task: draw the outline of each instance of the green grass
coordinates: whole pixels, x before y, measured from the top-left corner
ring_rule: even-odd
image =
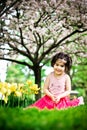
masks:
[[[48,110],[46,109],[41,111],[37,109],[34,108],[30,109],[24,110],[21,108],[0,108],[0,129],[3,130],[87,130],[87,106],[85,105],[83,106],[81,106],[70,108],[63,110],[55,110],[57,109],[52,110]]]

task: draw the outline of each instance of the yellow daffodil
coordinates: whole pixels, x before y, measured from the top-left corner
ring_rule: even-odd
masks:
[[[11,92],[15,92],[17,88],[17,84],[12,83],[12,85],[10,87]]]
[[[29,86],[30,84],[31,86],[32,82],[31,80],[27,80],[27,82],[26,82]]]
[[[15,91],[15,96],[20,97],[22,96],[22,93],[18,91]]]
[[[3,96],[3,99],[6,104],[7,104],[8,100],[8,97],[7,96]]]
[[[34,94],[38,94],[38,93],[40,89],[37,84],[34,84],[31,80],[27,80],[24,84],[18,83],[20,84],[14,83],[0,82],[0,91],[1,95],[0,93],[0,98],[2,101],[3,99],[5,103],[8,103],[8,100],[11,98],[9,97],[13,95],[14,98],[14,96],[22,98],[24,97],[28,97]],[[12,100],[11,101],[12,103]]]
[[[1,90],[2,94],[5,94],[7,91],[8,90],[4,87],[2,87]]]
[[[9,95],[11,94],[11,90],[9,89],[7,89],[7,91],[6,95],[10,96]]]
[[[38,91],[40,88],[39,89],[37,84],[32,85],[34,86],[30,86],[30,89],[33,93],[38,94]]]

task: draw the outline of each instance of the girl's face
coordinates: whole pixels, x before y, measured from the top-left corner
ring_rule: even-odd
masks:
[[[54,72],[57,77],[58,74],[58,76],[62,75],[65,71],[65,65],[66,61],[63,59],[59,59],[55,62],[54,67]]]

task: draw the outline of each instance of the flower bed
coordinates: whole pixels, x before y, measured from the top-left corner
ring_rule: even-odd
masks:
[[[19,106],[23,106],[23,107],[27,105],[28,104],[32,104],[30,103],[34,100],[33,98],[36,93],[37,95],[40,88],[38,88],[38,85],[33,83],[31,80],[27,80],[26,83],[22,84],[18,83],[20,84],[14,83],[0,82],[0,106],[1,106],[7,107],[6,106],[10,107],[8,106],[12,107]]]

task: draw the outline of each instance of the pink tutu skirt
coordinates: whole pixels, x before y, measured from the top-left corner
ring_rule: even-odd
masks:
[[[47,108],[48,109],[52,109],[57,108],[58,109],[62,109],[66,108],[80,105],[80,98],[75,98],[77,99],[70,100],[69,97],[67,97],[61,98],[59,102],[58,103],[54,103],[51,98],[46,95],[44,96],[38,100],[33,104],[28,107],[29,108],[35,107],[41,109]]]

